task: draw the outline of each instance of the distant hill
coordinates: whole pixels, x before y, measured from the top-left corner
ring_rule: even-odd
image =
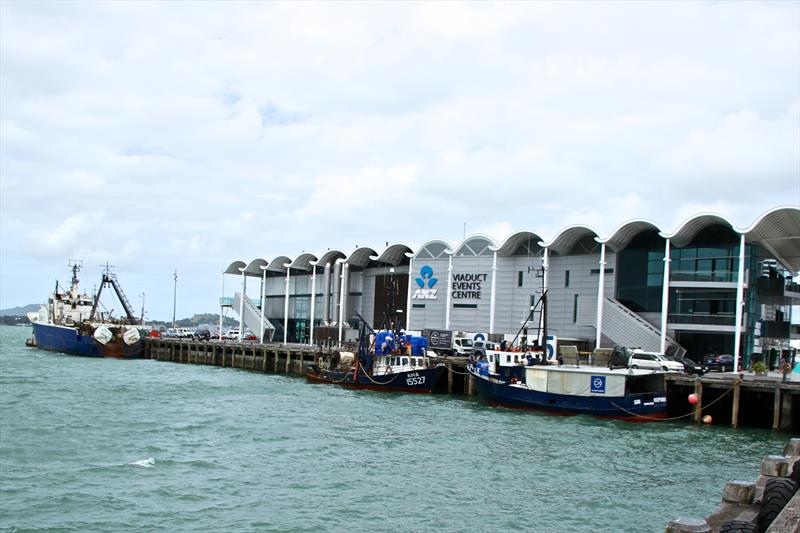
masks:
[[[21,307],[17,307],[1,310],[0,311],[0,316],[25,316],[29,312],[35,312],[39,310],[41,304],[31,304]]]

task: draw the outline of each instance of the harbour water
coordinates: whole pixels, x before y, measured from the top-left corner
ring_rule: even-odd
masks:
[[[74,357],[25,348],[29,328],[0,326],[0,529],[4,531],[426,531],[661,532],[669,520],[680,516],[706,517],[717,505],[726,480],[756,478],[762,456],[782,451],[787,435],[761,430],[698,426],[681,422],[641,424],[581,416],[565,417],[492,408],[464,396],[387,394],[308,384],[303,379],[212,367],[164,363],[151,360],[128,361]]]

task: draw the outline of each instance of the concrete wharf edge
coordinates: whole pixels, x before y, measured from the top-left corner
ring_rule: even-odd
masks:
[[[700,519],[682,517],[670,521],[665,529],[665,533],[717,533],[722,525],[733,520],[748,522],[753,524],[757,523],[761,500],[768,480],[775,477],[786,477],[795,467],[800,468],[800,438],[792,438],[785,447],[783,455],[769,455],[763,458],[759,475],[754,482],[734,480],[727,483],[723,491],[721,502],[715,511],[704,520]],[[793,533],[800,532],[800,490],[798,490],[764,533]]]
[[[266,373],[279,373],[304,377],[306,365],[316,362],[317,357],[337,351],[356,351],[355,345],[335,346],[311,346],[304,344],[259,343],[252,341],[237,342],[230,341],[158,338],[148,337],[145,341],[144,358],[180,363],[208,365],[235,368]],[[752,394],[767,392],[774,395],[771,427],[776,430],[789,431],[800,428],[792,428],[793,405],[800,396],[800,382],[750,375],[723,373],[707,374],[701,377],[675,373],[665,374],[666,388],[675,390],[686,389],[687,393],[694,392],[699,399],[692,416],[686,418],[698,423],[702,422],[703,410],[710,402],[703,402],[703,390],[731,391],[722,404],[731,411],[731,426],[739,428],[742,406],[746,406]],[[475,395],[474,378],[466,372],[467,357],[431,357],[434,361],[442,363],[447,367],[446,389],[443,383],[437,391],[452,394]]]

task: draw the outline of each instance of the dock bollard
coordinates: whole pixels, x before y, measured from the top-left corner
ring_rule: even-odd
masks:
[[[788,461],[786,457],[781,455],[768,455],[762,460],[761,467],[761,475],[772,477],[783,477],[787,475],[788,469]]]
[[[753,503],[755,496],[755,483],[751,482],[736,480],[734,480],[727,483],[724,489],[723,496],[724,501],[738,504],[749,505]]]
[[[787,456],[800,456],[800,438],[792,438],[786,445],[783,453]]]
[[[691,518],[677,518],[669,522],[664,533],[711,533],[712,529],[708,523],[704,520]]]

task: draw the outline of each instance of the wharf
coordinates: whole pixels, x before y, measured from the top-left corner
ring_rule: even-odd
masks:
[[[240,369],[268,373],[280,373],[304,377],[306,366],[316,363],[318,357],[331,354],[336,351],[357,351],[356,345],[333,346],[311,346],[307,344],[258,343],[253,341],[230,341],[182,339],[148,337],[145,341],[144,358],[177,363],[207,365]],[[433,361],[444,364],[448,370],[447,379],[442,381],[434,392],[454,394],[460,393],[475,395],[473,379],[466,370],[467,357],[430,357]]]
[[[667,417],[700,423],[705,415],[711,415],[714,424],[767,428],[798,433],[800,429],[800,380],[784,380],[778,373],[760,377],[753,374],[711,373],[700,377],[683,374],[671,373],[665,375],[669,409]],[[189,339],[146,338],[144,358],[178,363],[207,365],[234,368],[265,373],[279,373],[304,377],[306,366],[315,363],[318,357],[337,351],[356,351],[356,345],[332,346],[312,346],[305,344],[293,344],[222,341],[201,341]],[[431,356],[432,360],[448,367],[447,378],[438,385],[434,392],[439,393],[475,395],[474,379],[466,371],[467,357],[439,357]],[[692,392],[698,396],[698,403],[693,407],[686,399]]]

